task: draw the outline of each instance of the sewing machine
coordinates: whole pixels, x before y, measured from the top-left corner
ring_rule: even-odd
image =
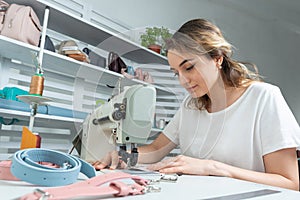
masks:
[[[125,87],[123,92],[115,96],[107,103],[102,105],[87,117],[83,124],[81,139],[80,157],[83,159],[91,162],[99,160],[105,156],[110,151],[117,149],[122,160],[130,166],[136,165],[138,155],[137,148],[137,144],[144,144],[149,136],[153,124],[156,100],[156,89],[152,86],[134,85],[129,87]],[[127,151],[129,148],[131,151]]]

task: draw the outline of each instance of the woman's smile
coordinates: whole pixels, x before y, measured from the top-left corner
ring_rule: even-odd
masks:
[[[187,87],[186,90],[190,93],[195,92],[195,91],[198,87],[198,85],[193,85],[195,86]]]

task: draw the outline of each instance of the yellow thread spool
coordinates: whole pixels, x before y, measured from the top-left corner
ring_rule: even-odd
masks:
[[[34,74],[36,75],[32,76],[30,85],[30,89],[29,94],[33,95],[37,95],[42,96],[44,87],[44,78],[42,74]]]

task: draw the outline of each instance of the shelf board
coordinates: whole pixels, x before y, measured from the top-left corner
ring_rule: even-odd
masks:
[[[48,71],[70,77],[75,78],[82,78],[87,82],[92,83],[96,85],[108,86],[116,86],[119,80],[121,79],[123,85],[128,85],[141,84],[145,85],[149,84],[139,80],[133,79],[133,80],[125,78],[123,75],[116,73],[102,67],[93,65],[87,63],[81,62],[63,55],[53,52],[46,50],[45,49],[44,53],[42,66],[45,71],[45,76]],[[40,48],[32,45],[28,44],[0,35],[0,56],[15,60],[23,64],[29,64],[33,65],[32,54],[38,52]],[[163,87],[154,85],[156,89],[158,94],[167,95],[172,95],[174,92]]]
[[[32,55],[38,53],[39,49],[39,48],[32,45],[28,44],[0,35],[0,47],[1,45],[0,52],[0,56],[12,59],[29,64],[33,64]]]
[[[35,119],[35,120],[40,121],[44,121],[48,122],[50,120],[59,122],[59,121],[63,122],[74,123],[82,123],[83,121],[83,119],[74,118],[57,116],[53,115],[40,114],[36,114]],[[23,121],[24,120],[29,120],[30,116],[30,112],[26,112],[22,111],[14,110],[0,108],[1,117],[8,118],[12,118],[21,117]]]
[[[42,141],[41,146],[43,148],[55,150],[64,152],[68,152],[72,147],[72,145],[67,143],[63,144],[43,143],[43,139]],[[2,142],[0,141],[1,150],[2,149],[14,149],[19,150],[20,146],[20,142]],[[5,156],[9,157],[12,155],[8,154],[1,154],[1,156],[0,158]]]
[[[63,75],[78,78],[82,78],[87,82],[92,83],[97,85],[110,86],[116,86],[120,78],[123,86],[130,86],[137,84],[148,85],[150,84],[136,79],[129,79],[118,73],[113,72],[109,70],[99,66],[95,66],[90,64],[78,61],[63,55],[58,54],[50,51],[44,50],[44,56],[43,65],[45,71],[58,72]],[[154,84],[153,86],[156,88],[158,94],[163,95],[172,95],[175,93],[171,90]],[[62,67],[67,66],[69,67]]]
[[[97,85],[106,85],[115,86],[120,78],[122,79],[123,75],[115,73],[109,70],[99,66],[95,66],[87,63],[81,62],[63,55],[58,54],[50,51],[44,50],[43,66],[45,71],[49,71],[61,74],[65,76],[69,76],[75,78],[81,78],[88,82],[91,82]]]
[[[150,63],[156,63],[165,65],[169,65],[168,64],[166,57],[160,55],[150,50],[145,48],[138,44],[125,38],[119,34],[114,33],[89,21],[86,20],[60,8],[50,3],[45,0],[7,0],[8,3],[16,3],[31,6],[34,10],[38,16],[41,22],[43,18],[44,14],[45,7],[48,6],[50,7],[50,13],[49,17],[48,28],[52,29],[65,35],[70,36],[86,43],[92,45],[109,52],[112,51],[117,53],[121,56],[131,60],[135,62],[143,64]]]

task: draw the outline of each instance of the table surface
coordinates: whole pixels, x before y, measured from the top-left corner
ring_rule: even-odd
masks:
[[[276,200],[291,199],[300,200],[300,192],[280,188],[244,181],[225,177],[205,176],[199,176],[183,175],[178,177],[178,179],[175,183],[169,182],[160,182],[157,186],[161,187],[161,192],[149,193],[142,195],[123,197],[116,197],[119,199],[152,199],[150,200],[159,199],[159,200],[166,199],[189,199],[224,200],[247,199],[269,199]],[[8,200],[15,199],[25,194],[30,193],[37,188],[43,189],[43,187],[38,187],[22,181],[8,181],[0,180],[0,188],[1,200]],[[140,176],[150,179],[160,179],[160,174],[153,175],[141,174]],[[79,176],[79,180],[85,179],[83,175]],[[105,198],[109,200],[114,198]]]

